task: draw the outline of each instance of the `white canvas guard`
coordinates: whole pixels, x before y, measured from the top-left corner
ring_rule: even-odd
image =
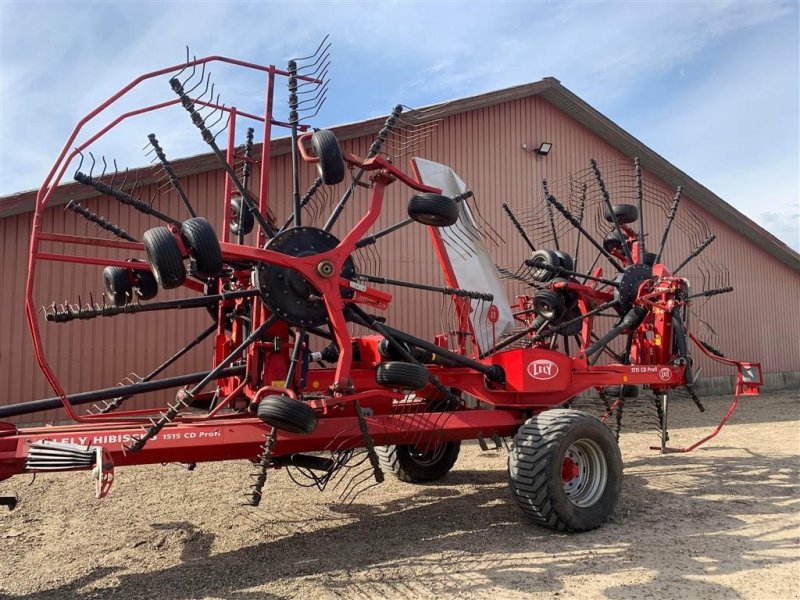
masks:
[[[483,242],[477,226],[466,202],[459,202],[459,222],[450,227],[438,228],[454,273],[458,287],[462,289],[493,294],[493,304],[498,312],[498,321],[493,324],[488,320],[488,303],[477,300],[471,300],[470,320],[478,347],[482,351],[487,350],[503,336],[511,334],[514,329],[514,319],[506,291],[493,259]],[[413,162],[417,169],[421,182],[427,185],[442,189],[442,193],[447,196],[456,196],[462,194],[468,190],[466,183],[448,166],[420,158],[414,158]]]

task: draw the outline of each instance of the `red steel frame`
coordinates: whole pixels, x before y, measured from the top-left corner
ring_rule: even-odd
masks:
[[[530,413],[559,406],[589,388],[625,384],[650,385],[655,391],[684,385],[685,366],[670,364],[671,322],[661,316],[676,307],[673,293],[683,285],[683,279],[671,276],[662,265],[656,265],[657,284],[640,293],[639,302],[658,309],[650,314],[635,342],[637,365],[590,366],[584,353],[591,341],[591,318],[585,320],[582,330],[583,344],[574,357],[540,347],[518,348],[497,352],[480,362],[502,367],[508,377],[504,385],[488,383],[482,374],[469,368],[428,367],[442,384],[472,395],[497,409],[461,409],[441,423],[435,414],[420,412],[412,416],[413,426],[397,420],[392,404],[404,396],[376,385],[373,370],[380,359],[374,351],[378,336],[352,340],[343,314],[346,303],[357,303],[384,310],[392,295],[337,276],[327,277],[319,273],[319,264],[327,260],[336,274],[380,215],[385,188],[397,179],[415,191],[438,193],[442,190],[422,184],[379,156],[365,160],[347,153],[344,160],[370,173],[371,194],[367,211],[333,250],[307,257],[292,257],[263,248],[267,234],[259,228],[257,246],[231,244],[228,229],[233,184],[226,175],[221,250],[226,261],[255,261],[292,269],[309,281],[322,295],[340,353],[336,368],[309,370],[310,390],[331,390],[330,395],[311,403],[322,414],[317,429],[310,435],[279,434],[273,455],[328,449],[335,438],[339,449],[362,444],[353,403],[355,399],[371,407],[372,415],[367,418],[374,441],[378,445],[474,438],[479,434],[510,436]],[[77,414],[45,356],[32,297],[37,260],[129,267],[129,262],[41,252],[42,241],[142,251],[143,244],[42,232],[42,215],[72,159],[102,135],[127,118],[179,103],[176,99],[122,114],[67,154],[83,126],[142,81],[215,60],[268,73],[264,116],[256,116],[206,102],[211,107],[229,112],[228,160],[232,163],[237,115],[262,122],[264,135],[259,186],[259,208],[264,215],[268,209],[270,138],[272,125],[286,126],[272,118],[272,92],[276,76],[289,76],[285,70],[214,56],[148,73],[131,82],[81,120],[71,134],[38,193],[31,237],[25,308],[37,362],[62,403],[68,417],[81,425],[21,429],[0,422],[0,480],[23,471],[29,443],[47,439],[102,447],[115,465],[167,462],[195,462],[256,457],[263,442],[266,426],[253,416],[221,413],[243,391],[255,402],[265,392],[293,393],[289,389],[269,387],[253,388],[254,374],[250,371],[239,381],[222,381],[225,397],[207,416],[182,415],[169,424],[138,453],[130,453],[125,448],[140,431],[142,418],[154,411],[121,411],[114,416]],[[584,285],[571,282],[562,285],[579,294],[582,312],[612,297],[594,284]],[[733,406],[715,432],[686,450],[690,450],[716,434],[735,407],[739,393],[754,393],[760,383],[744,382],[741,369],[759,365],[721,359],[700,348],[708,355],[738,369],[738,384]],[[439,233],[431,227],[434,244],[449,286],[459,287]],[[455,298],[462,331],[470,331],[467,300]],[[232,349],[220,324],[215,365]],[[260,301],[253,300],[253,328],[261,324],[269,316]],[[535,376],[529,369],[537,361],[554,365],[546,378]],[[298,149],[306,162],[317,161],[305,148],[309,133],[299,137]],[[287,338],[286,324],[278,323],[267,332]],[[352,341],[364,347],[361,360],[354,363]],[[265,347],[261,342],[247,354],[247,368],[256,363],[251,353]],[[662,341],[656,345],[643,331],[657,331]],[[460,333],[458,343],[462,355],[466,353],[466,338]],[[200,282],[186,281],[187,288],[202,292]],[[342,298],[341,287],[353,291],[352,299]],[[417,394],[421,399],[434,392],[426,387]],[[640,250],[634,242],[634,256]]]

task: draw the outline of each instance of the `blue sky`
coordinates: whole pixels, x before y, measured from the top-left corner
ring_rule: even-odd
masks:
[[[626,3],[560,2],[499,3],[478,2],[286,3],[207,2],[0,2],[0,195],[38,187],[74,124],[98,103],[142,72],[181,62],[187,43],[196,55],[218,54],[282,66],[290,56],[305,55],[328,32],[333,40],[332,88],[326,107],[314,123],[322,127],[386,113],[394,104],[425,105],[553,76],[635,136],[796,249],[800,250],[800,13],[797,2],[630,2]],[[150,131],[157,133],[171,158],[207,151],[194,131],[172,132],[173,112],[145,122],[127,124],[97,148],[130,167],[147,163],[141,150]],[[242,109],[260,111],[261,78],[215,66],[214,79],[224,98],[236,98]],[[163,81],[129,100],[123,107],[171,97]]]

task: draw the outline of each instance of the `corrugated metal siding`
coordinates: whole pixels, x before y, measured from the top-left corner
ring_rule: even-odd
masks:
[[[540,203],[540,179],[554,181],[586,167],[591,157],[601,163],[627,158],[541,98],[529,97],[448,117],[433,134],[420,155],[450,165],[474,191],[481,214],[508,243],[490,248],[498,264],[519,265],[527,250],[500,208],[503,201],[518,207]],[[712,298],[713,308],[707,312],[719,334],[719,346],[731,356],[761,361],[768,372],[800,370],[800,323],[797,318],[800,276],[696,205],[718,239],[706,252],[728,268],[736,293]],[[142,376],[206,326],[208,318],[203,309],[162,313],[152,313],[60,325],[41,323],[48,357],[69,393],[117,384],[132,371]],[[0,329],[0,379],[4,390],[0,405],[53,395],[34,361],[22,305],[31,214],[0,219],[3,246]],[[382,239],[377,245],[381,258],[380,266],[369,267],[375,274],[433,284],[444,283],[425,227],[413,224],[402,232]],[[89,291],[98,299],[103,288],[99,268],[40,263],[35,296],[41,306],[61,301],[88,301]],[[427,338],[441,330],[441,315],[447,313],[446,301],[433,295],[394,287],[394,301],[387,314],[390,323]],[[218,227],[222,217],[223,176],[218,170],[190,176],[184,184],[198,211]],[[137,236],[158,223],[105,198],[93,198],[84,204]],[[291,190],[289,155],[273,157],[270,182],[271,204],[281,220],[287,215]],[[398,183],[389,188],[377,230],[404,219],[409,190]],[[94,235],[94,228],[59,207],[47,211],[43,230]],[[167,374],[204,370],[210,363],[211,344],[209,340],[170,369]],[[340,235],[355,223],[367,205],[368,191],[359,189],[333,232]],[[180,217],[181,208],[175,193],[163,193],[158,201],[159,208]],[[522,143],[533,144],[549,140],[553,145],[550,155],[542,159],[521,149]],[[345,142],[345,149],[366,156],[371,139],[366,137]],[[166,403],[173,393],[167,391],[130,405],[135,408]],[[667,246],[666,263],[676,265],[690,249]],[[32,416],[37,421],[63,418],[59,410]],[[652,232],[663,217],[649,210],[645,213]],[[586,265],[595,257],[582,241],[581,264]],[[302,187],[310,185],[316,173],[304,166]],[[106,250],[78,247],[75,251],[110,257]],[[708,363],[703,373],[710,376],[727,373]],[[330,191],[333,203],[344,190],[344,183]],[[174,297],[182,292],[172,292],[158,298]],[[672,196],[672,190],[662,185],[665,195]],[[317,221],[320,225],[330,208]]]

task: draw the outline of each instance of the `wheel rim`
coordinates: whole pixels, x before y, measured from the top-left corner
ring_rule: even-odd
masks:
[[[598,444],[592,440],[586,439],[581,439],[572,443],[567,450],[562,461],[561,470],[562,484],[567,498],[575,505],[579,507],[586,507],[591,506],[599,500],[605,490],[608,476],[607,462]]]
[[[428,466],[435,465],[443,456],[446,450],[446,444],[437,444],[436,447],[428,451],[422,451],[417,448],[417,446],[409,446],[409,455],[415,462],[421,466]]]

